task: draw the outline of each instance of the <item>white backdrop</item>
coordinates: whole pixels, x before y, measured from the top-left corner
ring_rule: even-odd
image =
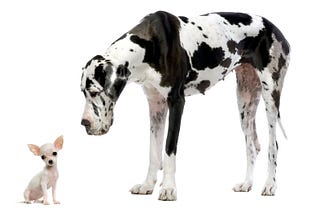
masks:
[[[144,0],[126,1],[122,0],[112,1],[77,1],[9,0],[0,2],[0,51],[1,77],[0,92],[1,98],[0,119],[1,146],[0,153],[0,213],[7,209],[12,213],[49,213],[82,211],[96,213],[155,213],[172,212],[181,213],[186,211],[202,213],[268,213],[293,212],[316,213],[320,211],[318,204],[320,187],[319,165],[320,161],[319,123],[319,69],[315,67],[319,60],[318,25],[319,15],[314,4],[307,1],[301,4],[278,0],[258,1],[254,0],[196,1],[148,1]],[[128,191],[132,186],[144,180],[148,165],[149,136],[148,111],[146,100],[140,86],[133,83],[126,87],[115,108],[115,121],[109,133],[102,137],[87,136],[80,123],[85,99],[80,91],[81,69],[90,58],[105,51],[111,43],[135,25],[146,15],[157,10],[165,10],[178,15],[193,16],[209,12],[222,11],[247,12],[264,16],[278,26],[290,42],[292,50],[291,62],[282,94],[281,107],[282,120],[290,140],[285,140],[278,130],[279,153],[278,170],[278,189],[275,197],[260,197],[267,172],[267,152],[268,134],[263,101],[259,106],[257,127],[262,150],[257,161],[253,190],[249,193],[234,193],[231,188],[245,177],[246,161],[244,138],[241,131],[236,101],[234,72],[204,95],[199,95],[187,98],[178,146],[177,173],[178,202],[162,202],[157,200],[161,176],[153,194],[149,196],[131,195]],[[43,163],[28,150],[26,143],[41,144],[54,141],[62,133],[65,138],[65,145],[59,156],[60,177],[57,192],[61,205],[43,206],[39,204],[28,205],[16,203],[23,200],[23,191],[33,175],[42,169]]]

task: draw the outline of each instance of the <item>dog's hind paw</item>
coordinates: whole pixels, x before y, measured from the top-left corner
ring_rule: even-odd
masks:
[[[130,189],[130,192],[133,194],[140,194],[145,195],[152,194],[154,187],[154,185],[146,184],[138,184],[134,186]]]
[[[242,182],[244,183],[237,184],[233,189],[233,191],[238,192],[249,192],[252,188],[252,182]]]
[[[177,192],[175,188],[164,188],[160,190],[159,198],[157,199],[164,201],[176,201],[177,199]]]

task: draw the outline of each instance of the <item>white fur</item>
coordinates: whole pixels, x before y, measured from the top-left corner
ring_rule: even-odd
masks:
[[[56,154],[58,150],[62,149],[63,141],[63,137],[61,136],[57,138],[54,144],[46,144],[40,147],[30,144],[28,145],[30,150],[36,155],[42,157],[46,158],[42,158],[45,162],[46,165],[43,170],[33,177],[29,183],[24,193],[25,203],[37,202],[43,196],[43,204],[49,206],[47,189],[52,188],[52,196],[54,204],[61,204],[56,198],[56,188],[57,180],[59,176],[57,165],[56,155],[53,155],[54,151]]]

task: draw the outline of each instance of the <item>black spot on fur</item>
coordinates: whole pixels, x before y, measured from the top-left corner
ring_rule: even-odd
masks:
[[[111,102],[108,108],[108,111],[112,111],[113,109],[114,104]]]
[[[105,58],[104,57],[100,55],[97,55],[92,58],[92,59],[87,62],[84,68],[86,69],[91,63],[93,60],[105,60]]]
[[[195,25],[195,22],[192,21],[191,24],[194,25]]]
[[[259,31],[258,35],[254,37],[253,36],[249,36],[245,38],[238,43],[236,47],[238,50],[238,54],[243,55],[239,63],[249,63],[260,71],[261,71],[268,65],[271,60],[271,57],[269,53],[271,47],[273,42],[272,36],[275,35],[276,39],[281,42],[284,53],[287,54],[289,53],[289,45],[279,30],[270,22],[264,18],[262,20],[265,27]],[[274,78],[276,79],[279,77],[275,76]]]
[[[100,55],[96,55],[96,56],[91,59],[94,60],[105,60],[105,58],[104,57]]]
[[[100,99],[103,105],[104,107],[106,103],[103,97],[101,96],[100,95]]]
[[[290,46],[288,42],[283,35],[279,29],[268,20],[265,18],[263,18],[263,22],[265,27],[274,34],[278,42],[279,41],[281,43],[282,47],[283,50],[286,55],[288,55],[290,51]]]
[[[183,85],[184,79],[188,70],[188,62],[185,51],[181,46],[179,30],[180,28],[180,23],[178,17],[163,11],[159,11],[144,18],[142,22],[129,32],[135,35],[130,36],[130,40],[146,50],[143,62],[147,63],[162,75],[160,85],[163,86],[172,86],[178,83]],[[148,36],[146,38],[145,33],[140,32],[148,32]]]
[[[236,47],[237,43],[235,41],[231,40],[230,39],[227,43],[228,50],[233,54],[237,53],[236,52]]]
[[[244,112],[241,112],[240,117],[241,115],[241,120],[245,119],[244,118]]]
[[[128,50],[131,52],[134,52],[134,50],[132,49]]]
[[[278,71],[276,71],[272,73],[272,79],[276,82],[279,80],[280,76],[280,72]]]
[[[225,70],[220,74],[225,75],[226,74],[228,70]]]
[[[128,66],[127,62],[128,63],[127,61],[125,65],[119,65],[116,71],[117,76],[120,77],[124,78],[128,78],[131,73],[127,67]]]
[[[231,62],[231,58],[227,58],[223,60],[220,64],[222,66],[228,68],[230,66]]]
[[[280,74],[282,68],[285,64],[286,62],[282,55],[283,54],[281,54],[278,60],[278,68],[276,69],[275,70],[272,74],[272,77],[275,82],[277,82],[279,80],[280,76],[281,72]]]
[[[92,105],[94,112],[96,115],[97,116],[99,117],[99,113],[98,108],[93,102]]]
[[[183,22],[187,24],[188,22],[188,18],[184,16],[179,16],[179,17]]]
[[[201,26],[197,26],[200,31],[202,31],[203,30]]]
[[[152,41],[149,41],[141,38],[135,35],[130,36],[130,40],[134,43],[138,44],[140,47],[145,49],[145,55],[143,61],[143,62],[147,63],[156,70],[158,71],[160,70],[160,66],[159,62],[160,58],[160,47],[159,47],[157,38],[153,38]]]
[[[111,88],[110,89],[109,94],[108,94],[110,98],[114,101],[116,101],[119,97],[125,86],[127,82],[127,80],[123,79],[121,79],[117,78],[114,82]]]
[[[181,89],[177,91],[177,88],[175,88],[169,92],[167,100],[169,110],[168,127],[167,137],[166,141],[165,150],[166,154],[169,156],[172,154],[176,155],[177,149],[177,145],[179,134],[181,122],[181,119],[185,102],[185,98],[181,94],[182,86]],[[179,84],[178,87],[180,87]]]
[[[210,86],[210,81],[208,80],[203,80],[197,85],[197,89],[201,92],[200,93],[204,94],[205,90]]]
[[[267,86],[269,85],[264,81],[262,81],[262,85],[263,83],[266,87]]]
[[[103,65],[104,64],[101,64],[99,65],[95,68],[94,77],[97,82],[103,87],[105,86],[106,78],[106,72],[104,72]]]
[[[270,49],[273,41],[270,32],[265,29],[262,29],[256,37],[247,37],[242,40],[237,44],[238,54],[242,55],[242,57],[240,61],[242,63],[249,63],[259,70],[260,71],[261,71],[267,66],[271,59],[269,52]]]
[[[92,80],[88,78],[87,77],[86,82],[85,88],[88,89],[92,86],[90,85],[93,85],[94,84]]]
[[[286,61],[283,56],[282,54],[281,54],[278,60],[278,71],[281,71],[282,67],[285,65]]]
[[[252,21],[252,17],[250,15],[242,13],[236,13],[224,12],[220,12],[216,14],[218,14],[228,21],[231,25],[236,25],[240,27],[242,26],[240,24],[246,25],[250,25]]]
[[[197,79],[198,77],[198,73],[196,71],[192,70],[188,73],[188,74],[186,78],[185,84],[186,84]]]
[[[278,90],[274,90],[271,95],[274,101],[275,105],[279,112],[280,98],[280,92]]]
[[[194,53],[191,59],[193,67],[198,70],[203,70],[208,67],[212,69],[218,66],[222,61],[224,57],[224,52],[222,48],[221,47],[217,48],[212,48],[207,44],[204,42],[202,42],[198,47],[198,48]]]
[[[209,37],[205,34],[202,34],[204,38],[208,38]]]

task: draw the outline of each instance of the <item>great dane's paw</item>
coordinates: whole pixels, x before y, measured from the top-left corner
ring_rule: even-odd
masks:
[[[154,185],[146,184],[138,184],[134,186],[130,189],[130,192],[133,194],[141,194],[143,195],[152,194],[154,187]]]
[[[235,192],[249,192],[252,188],[252,182],[242,182],[244,183],[237,184],[233,189]]]
[[[159,197],[158,199],[164,201],[176,201],[177,199],[177,192],[175,188],[162,188],[160,192]]]
[[[276,185],[273,181],[272,183],[267,183],[264,188],[261,195],[264,196],[274,196],[275,194],[276,189]]]

